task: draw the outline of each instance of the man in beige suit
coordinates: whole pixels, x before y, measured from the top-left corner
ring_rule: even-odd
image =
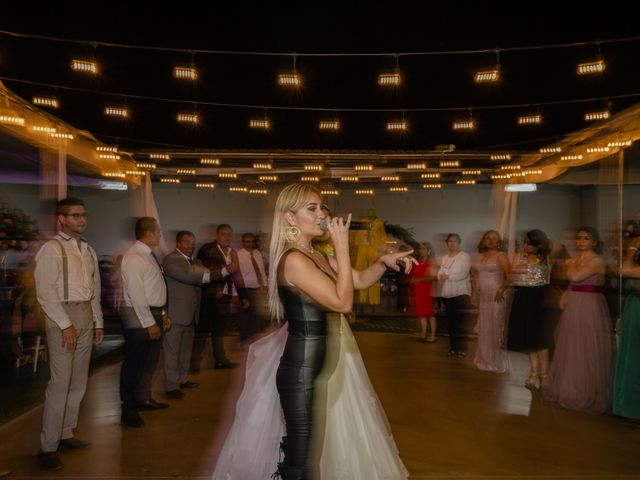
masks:
[[[185,396],[181,389],[198,387],[199,383],[188,381],[187,375],[189,371],[195,324],[199,318],[202,285],[210,282],[210,274],[209,269],[205,268],[200,260],[193,258],[196,242],[195,234],[188,231],[179,231],[176,237],[176,249],[164,258],[163,267],[168,290],[168,308],[169,316],[172,320],[172,328],[165,335],[163,341],[165,380],[165,393],[172,398],[181,398]]]

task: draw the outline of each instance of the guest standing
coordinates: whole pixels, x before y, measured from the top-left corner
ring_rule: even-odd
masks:
[[[250,305],[248,309],[239,311],[239,328],[241,341],[246,341],[253,335],[258,334],[266,325],[269,319],[267,302],[268,280],[263,257],[261,253],[256,247],[256,236],[250,233],[247,233],[242,236],[242,247],[238,252],[238,256],[239,264]]]
[[[90,443],[75,438],[74,433],[78,420],[80,405],[85,393],[92,348],[92,343],[99,344],[103,338],[103,318],[100,303],[101,294],[100,275],[95,251],[89,246],[83,235],[87,227],[87,212],[82,199],[67,198],[58,202],[56,212],[60,230],[54,238],[44,244],[36,256],[35,279],[37,298],[46,316],[46,337],[49,356],[50,379],[47,385],[38,458],[42,467],[49,470],[62,469],[63,465],[57,453],[59,447],[70,448],[86,448]]]
[[[163,266],[168,290],[168,314],[172,321],[172,328],[165,333],[163,341],[165,381],[165,393],[172,398],[181,398],[185,396],[181,389],[196,387],[200,384],[187,380],[189,370],[195,325],[198,321],[199,315],[202,285],[208,283],[210,279],[210,273],[199,260],[193,258],[196,241],[195,235],[188,231],[179,231],[176,236],[176,249],[164,258]]]
[[[613,413],[621,416],[640,421],[640,257],[639,253],[640,243],[640,229],[636,228],[631,232],[629,245],[625,254],[621,271],[622,275],[627,277],[624,285],[627,292],[627,297],[623,308],[622,323],[619,338],[619,347],[616,364],[613,394]]]
[[[158,402],[152,398],[152,379],[157,366],[161,350],[163,330],[169,329],[171,323],[165,308],[167,297],[167,287],[159,264],[152,250],[160,244],[161,232],[158,222],[153,217],[142,217],[137,220],[135,226],[136,241],[123,256],[121,270],[124,304],[120,310],[125,341],[124,358],[120,375],[120,395],[122,403],[122,423],[134,427],[142,427],[146,425],[137,410],[157,410],[167,408],[168,403]]]
[[[530,364],[530,374],[525,383],[526,388],[536,388],[539,380],[545,382],[548,374],[550,340],[548,320],[544,306],[550,272],[548,256],[550,252],[550,243],[546,234],[542,230],[534,229],[526,233],[523,244],[523,252],[514,259],[509,276],[510,283],[514,288],[514,294],[508,328],[508,341],[507,346],[509,350],[528,353]]]
[[[433,261],[432,248],[428,242],[422,242],[417,250],[418,254],[417,263],[413,268],[411,272],[411,282],[413,286],[412,292],[414,297],[415,315],[420,319],[421,333],[420,342],[433,342],[437,341],[435,334],[437,326],[434,308],[434,283],[437,279],[437,275],[433,272],[435,266]],[[427,319],[429,320],[430,330],[430,336],[427,338]]]
[[[462,328],[470,306],[470,296],[471,292],[470,275],[471,262],[470,257],[467,253],[460,250],[461,237],[456,233],[452,233],[447,236],[446,241],[448,252],[442,259],[438,273],[438,280],[442,283],[441,294],[444,303],[449,330],[450,344],[449,356],[457,355],[459,359],[467,356],[467,341],[463,336]]]
[[[481,370],[504,372],[508,371],[508,358],[505,346],[506,311],[507,305],[505,297],[508,287],[508,275],[510,268],[509,262],[505,253],[501,251],[501,240],[499,234],[491,229],[484,234],[478,246],[479,254],[473,268],[473,286],[471,302],[478,307],[476,330],[478,336],[476,352],[474,358],[474,365]]]

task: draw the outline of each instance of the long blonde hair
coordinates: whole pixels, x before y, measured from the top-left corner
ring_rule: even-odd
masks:
[[[276,201],[274,213],[270,246],[270,265],[271,273],[269,277],[269,290],[268,294],[269,308],[272,320],[278,323],[282,322],[284,315],[284,310],[278,292],[278,273],[280,260],[288,248],[295,244],[286,234],[286,229],[290,226],[285,217],[286,212],[295,212],[304,206],[311,194],[315,194],[321,196],[319,191],[312,185],[299,183],[295,183],[284,188],[280,193]]]

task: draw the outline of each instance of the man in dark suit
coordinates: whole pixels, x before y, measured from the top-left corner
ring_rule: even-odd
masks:
[[[200,316],[195,335],[191,360],[191,371],[195,373],[199,371],[201,358],[207,336],[211,332],[213,353],[216,369],[233,367],[237,365],[229,361],[225,353],[223,337],[227,320],[233,310],[240,304],[240,308],[247,309],[250,305],[239,266],[237,252],[230,247],[233,233],[231,226],[227,224],[222,224],[217,227],[215,241],[202,246],[199,251],[197,257],[210,272],[210,278],[211,282],[203,287]]]
[[[165,393],[172,398],[181,398],[185,396],[181,389],[198,387],[199,383],[188,381],[187,376],[189,371],[195,324],[198,322],[201,298],[201,286],[209,282],[211,272],[197,259],[193,259],[196,241],[195,235],[188,231],[179,231],[176,237],[176,249],[164,258],[163,266],[168,292],[168,308],[169,316],[172,320],[172,327],[165,335],[163,341],[165,380]]]

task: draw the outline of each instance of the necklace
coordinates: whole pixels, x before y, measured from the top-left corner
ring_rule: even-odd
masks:
[[[315,255],[316,255],[320,252],[317,252],[315,249],[311,248],[304,244],[298,243],[300,244],[296,244],[296,246],[300,247],[304,250],[310,254]]]

